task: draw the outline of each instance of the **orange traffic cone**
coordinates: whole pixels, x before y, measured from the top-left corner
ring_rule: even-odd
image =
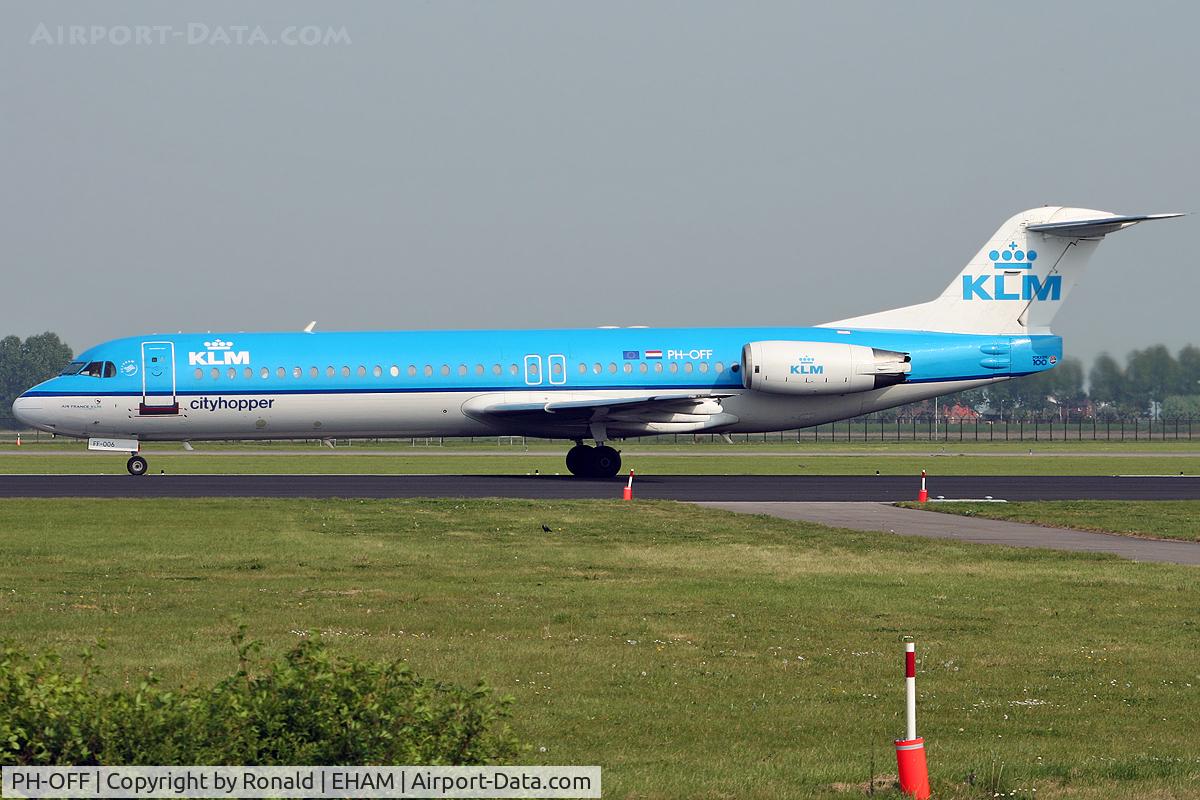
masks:
[[[926,487],[926,472],[923,468],[921,472],[921,483],[919,492],[917,502],[924,503],[928,501],[928,493]]]
[[[623,490],[623,501],[632,501],[632,484],[634,476],[634,470],[631,468],[629,475],[628,481],[626,486]]]

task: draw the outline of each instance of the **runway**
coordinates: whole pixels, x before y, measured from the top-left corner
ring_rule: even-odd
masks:
[[[0,498],[41,497],[161,498],[166,497],[278,497],[307,498],[510,497],[536,499],[618,499],[625,479],[585,480],[556,476],[431,475],[150,475],[135,478],[127,475],[0,475]],[[910,476],[671,476],[637,476],[634,486],[634,498],[721,502],[890,502],[915,499],[919,482]],[[930,479],[929,491],[932,498],[1031,500],[1093,499],[1130,500],[1200,499],[1200,478],[1163,476],[949,476]]]

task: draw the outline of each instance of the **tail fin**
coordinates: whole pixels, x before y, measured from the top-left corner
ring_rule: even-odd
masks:
[[[881,328],[992,334],[1023,334],[1048,332],[1050,324],[1103,236],[1143,221],[1181,216],[1177,214],[1126,216],[1088,209],[1060,207],[1045,207],[1019,212],[1000,227],[938,298],[925,303],[829,323],[825,327]]]

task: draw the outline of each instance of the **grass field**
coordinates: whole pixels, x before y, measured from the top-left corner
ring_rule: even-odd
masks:
[[[624,467],[646,474],[745,474],[749,475],[914,474],[925,468],[932,475],[1027,475],[1200,474],[1200,442],[979,442],[760,442],[714,443],[705,439],[695,443],[631,441],[616,444],[623,452]],[[566,443],[531,439],[522,447],[519,437],[498,446],[496,438],[446,441],[446,445],[412,444],[410,440],[361,441],[331,449],[314,442],[253,442],[197,443],[195,452],[185,452],[179,443],[148,443],[143,448],[152,473],[183,474],[532,474],[565,474]],[[0,446],[0,474],[124,474],[126,455],[89,453],[84,442],[61,440],[27,441],[21,449]]]
[[[1147,537],[1200,541],[1200,501],[1081,501],[1042,501],[1038,502],[925,504],[901,503],[906,507],[970,516],[976,516],[1042,525]]]
[[[626,440],[618,443],[621,448],[633,452],[664,454],[711,453],[789,454],[798,452],[848,455],[930,453],[1026,454],[1031,450],[1040,455],[1073,453],[1084,454],[1104,453],[1118,455],[1130,453],[1200,455],[1200,438],[1172,440],[1084,440],[1064,439],[972,441],[953,438],[942,440],[900,440],[869,438],[811,439],[807,431],[799,442],[789,433],[782,441],[777,434],[767,434],[767,438],[736,439],[732,445],[713,435],[680,436],[678,440],[649,438]],[[516,452],[565,453],[570,441],[519,437],[434,438],[337,440],[337,452],[478,453]],[[199,452],[287,451],[291,452],[320,451],[324,449],[319,440],[246,441],[195,442]],[[86,440],[27,435],[23,439],[23,449],[41,452],[86,452]],[[183,446],[177,442],[147,442],[142,449],[149,451],[180,452]],[[0,452],[15,452],[15,440],[12,434],[0,435]]]
[[[341,652],[407,659],[420,673],[464,683],[482,677],[516,701],[514,725],[533,763],[602,764],[606,797],[846,797],[831,787],[895,771],[891,740],[903,729],[902,634],[918,636],[921,729],[938,797],[1194,798],[1200,783],[1200,661],[1200,602],[1194,569],[1034,550],[1011,550],[843,531],[668,503],[477,501],[288,501],[207,499],[185,501],[21,500],[0,502],[0,630],[20,644],[72,653],[104,640],[99,660],[110,682],[131,681],[152,668],[169,684],[206,680],[231,668],[236,657],[227,639],[240,619],[274,653],[314,630]]]

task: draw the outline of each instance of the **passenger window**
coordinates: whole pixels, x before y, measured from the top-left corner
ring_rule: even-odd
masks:
[[[398,377],[400,373],[400,369],[398,365],[393,365],[390,367],[389,374],[393,377]]]
[[[476,375],[481,376],[485,374],[485,367],[481,364],[477,364],[475,368]]]
[[[342,366],[341,371],[342,377],[349,377],[351,374],[351,370],[349,366]]]
[[[632,364],[627,362],[623,365],[623,370],[625,374],[632,374]]]
[[[336,371],[335,367],[331,366],[327,366],[326,373],[327,377],[331,378],[335,377]]]
[[[593,372],[596,374],[601,374],[603,369],[602,364],[596,361],[593,366]]]
[[[615,362],[609,362],[608,369],[609,373],[614,374],[618,371]]]
[[[707,373],[709,370],[709,364],[706,362],[700,362],[699,367],[699,371],[702,373]]]
[[[382,368],[378,365],[374,365],[372,372],[373,376],[377,378],[382,376]]]
[[[407,375],[414,378],[417,374],[417,369],[415,365],[410,364],[407,369]]]
[[[292,372],[293,378],[297,379],[301,378],[303,373],[302,368],[298,366],[294,366]]]
[[[282,367],[278,367],[276,371],[277,377],[282,379],[286,377],[286,370]]]
[[[684,372],[689,374],[693,372],[693,363],[689,361],[690,362],[685,362],[684,367]]]
[[[443,376],[449,376],[451,371],[449,365],[443,364],[440,369],[440,374]]]
[[[367,372],[365,365],[359,365],[357,372],[358,377],[365,377]]]
[[[252,379],[253,375],[253,369],[247,366],[244,370],[244,378],[248,379]]]
[[[269,378],[270,373],[269,368],[262,367],[260,372],[260,376],[263,380]]]
[[[195,379],[200,380],[203,378],[203,371],[201,368],[197,368],[194,372]]]
[[[227,371],[227,377],[232,380],[236,378],[237,373],[236,368],[230,367]]]
[[[519,367],[515,364],[510,364],[510,371],[511,375],[515,376],[519,375]]]
[[[493,373],[497,376],[501,376],[503,373],[503,367],[499,364],[494,364],[492,369]]]
[[[211,377],[214,379],[219,379],[220,375],[219,368],[213,367],[211,370]]]
[[[714,370],[718,375],[724,372],[724,367],[723,362],[717,361],[714,367]]]
[[[648,367],[646,363],[642,362],[639,366],[639,372],[642,374],[646,374],[648,371]]]
[[[579,373],[584,376],[587,372],[587,367],[586,363],[579,363]]]
[[[423,371],[425,377],[431,377],[433,374],[433,369],[432,365],[426,364]]]
[[[656,361],[654,365],[654,369],[656,373],[663,373],[663,365],[661,361]]]
[[[564,373],[564,367],[562,362],[554,359],[551,363],[551,371],[553,375],[560,376]]]
[[[671,373],[674,374],[678,373],[679,367],[678,362],[672,362],[669,368]]]
[[[468,375],[468,367],[464,364],[460,364],[458,367],[458,373],[459,377]]]
[[[315,378],[319,377],[319,370],[315,365],[310,368],[310,377]]]

